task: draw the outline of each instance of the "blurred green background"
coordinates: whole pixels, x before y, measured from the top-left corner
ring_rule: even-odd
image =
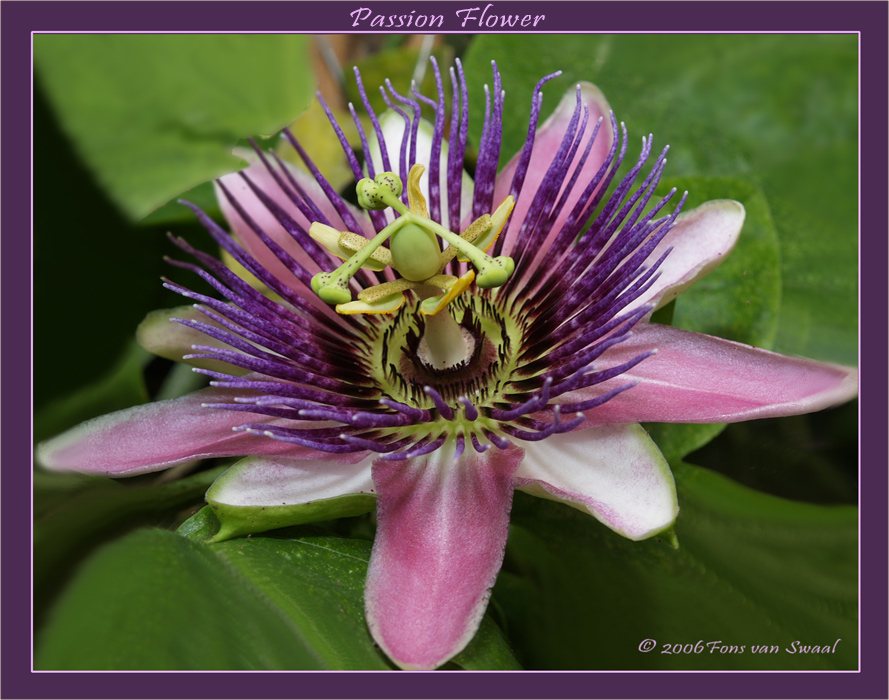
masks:
[[[389,76],[402,91],[417,76],[429,95],[431,72],[416,65],[428,49],[445,65],[461,56],[471,92],[471,138],[478,137],[492,58],[502,73],[506,102],[502,164],[524,143],[532,89],[538,78],[559,68],[564,74],[544,88],[543,118],[578,79],[598,83],[630,133],[630,160],[643,133],[672,146],[663,191],[674,185],[691,191],[690,205],[722,196],[741,200],[749,212],[742,241],[729,261],[670,308],[673,324],[799,355],[854,365],[857,361],[857,37],[850,35],[447,36],[430,43],[409,35],[311,38],[291,35],[36,35],[34,124],[34,359],[35,439],[44,439],[84,419],[154,398],[179,395],[196,387],[194,376],[135,347],[133,330],[149,310],[183,303],[160,286],[162,274],[190,284],[190,276],[162,262],[178,252],[165,238],[168,230],[212,251],[205,232],[175,200],[181,193],[219,217],[207,180],[240,167],[230,149],[247,136],[269,137],[304,112],[294,128],[315,159],[351,186],[311,98],[317,85],[337,111],[357,97],[349,68],[357,64],[368,87]],[[632,544],[565,506],[517,495],[507,556],[482,633],[456,664],[464,668],[609,668],[852,669],[857,662],[857,402],[819,414],[728,426],[649,426],[676,473],[682,512],[677,523],[678,551],[659,541]],[[204,545],[209,515],[203,512],[177,536],[169,534],[200,507],[203,492],[225,465],[210,463],[179,481],[151,475],[121,482],[35,472],[35,610],[39,666],[47,668],[385,668],[387,663],[373,648],[361,619],[361,583],[374,525],[371,516],[320,524],[220,546]],[[645,637],[673,643],[720,639],[732,644],[830,644],[843,637],[835,655],[674,655],[636,651]],[[78,635],[98,619],[104,632],[86,643]],[[336,55],[348,79],[342,82],[323,56]],[[256,595],[271,604],[272,614],[254,609]],[[301,559],[294,553],[318,550],[327,555]]]

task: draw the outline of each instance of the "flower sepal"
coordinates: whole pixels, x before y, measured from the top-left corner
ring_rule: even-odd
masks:
[[[136,330],[136,340],[142,348],[155,355],[177,362],[183,362],[192,366],[219,372],[226,371],[232,374],[246,374],[247,370],[236,368],[223,361],[194,356],[194,346],[198,345],[231,351],[232,347],[221,340],[205,333],[202,328],[224,332],[223,327],[209,318],[195,305],[184,305],[168,309],[161,309],[149,312]]]
[[[220,523],[220,528],[212,538],[212,542],[220,542],[238,537],[261,533],[286,527],[361,515],[373,511],[376,506],[376,497],[370,494],[352,494],[290,506],[235,506],[223,503],[214,502],[208,492],[207,499]]]
[[[285,527],[360,515],[375,510],[377,499],[365,460],[350,464],[337,465],[324,460],[302,460],[274,457],[249,457],[239,461],[215,481],[206,494],[206,499],[220,522],[220,527],[211,540],[217,542]]]
[[[674,525],[671,525],[670,527],[659,533],[657,533],[653,536],[667,542],[666,543],[674,550],[678,550],[680,546],[678,538],[676,534]]]

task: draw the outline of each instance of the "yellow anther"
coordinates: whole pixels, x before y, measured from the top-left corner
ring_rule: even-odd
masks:
[[[313,222],[309,230],[310,236],[331,253],[343,260],[347,260],[356,252],[360,250],[369,243],[369,240],[360,235],[346,231],[342,232],[319,222]],[[391,256],[386,248],[376,248],[367,261],[360,266],[363,268],[378,271],[382,270],[391,263]]]
[[[490,217],[490,227],[474,241],[475,246],[482,251],[487,251],[492,246],[499,236],[506,222],[514,207],[515,201],[511,195],[504,199],[504,200]],[[466,262],[469,260],[460,256],[457,261]]]
[[[491,224],[491,217],[487,214],[483,214],[461,233],[460,237],[470,243],[474,243],[476,239],[483,235],[487,231]],[[460,252],[455,246],[450,246],[442,252],[442,268]],[[462,257],[458,259],[462,262],[468,261]]]
[[[371,303],[393,294],[402,292],[415,287],[418,284],[402,278],[372,286],[361,291],[358,295],[358,299],[367,303]]]
[[[336,312],[343,315],[362,314],[388,314],[393,313],[399,309],[403,304],[405,300],[404,294],[399,293],[395,293],[370,303],[359,300],[336,306]]]
[[[338,243],[341,247],[351,252],[358,252],[369,243],[368,239],[361,235],[347,231],[341,232]],[[380,268],[372,266],[369,261],[363,266],[378,271],[392,264],[392,257],[390,252],[387,248],[380,246],[371,253],[371,259],[384,266]]]

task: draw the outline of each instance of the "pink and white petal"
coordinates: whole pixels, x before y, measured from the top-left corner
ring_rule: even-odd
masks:
[[[503,255],[510,255],[526,215],[554,156],[558,151],[571,120],[577,104],[577,91],[575,86],[566,92],[554,113],[538,128],[526,177],[518,197],[503,244]],[[599,88],[589,82],[583,82],[578,84],[581,90],[581,104],[589,109],[589,119],[562,190],[568,184],[599,118],[604,118],[594,143],[573,188],[552,228],[552,232],[541,248],[545,252],[551,240],[561,229],[586,186],[592,179],[606,159],[613,142],[609,113],[611,109],[605,97]],[[522,152],[516,154],[497,176],[494,192],[494,207],[498,206],[509,194],[515,172]]]
[[[404,461],[376,461],[372,469],[378,497],[377,513],[378,527],[370,562],[365,593],[366,616],[373,638],[396,664],[405,669],[434,669],[461,651],[474,635],[483,616],[504,555],[513,490],[513,478],[523,451],[516,447],[477,454],[470,448],[455,462],[453,444],[426,456]]]
[[[857,395],[858,374],[856,369],[807,359],[790,357],[735,342],[657,324],[645,324],[636,329],[629,339],[606,351],[599,364],[601,369],[627,361],[645,351],[656,348],[657,352],[624,374],[595,386],[559,396],[559,403],[584,401],[632,381],[639,383],[586,413],[590,425],[643,421],[658,422],[719,423],[802,414],[816,411],[851,400]]]
[[[232,173],[220,179],[239,204],[261,229],[312,274],[322,271],[319,266],[278,222],[274,215],[262,203],[239,173]],[[214,184],[221,210],[232,229],[249,253],[268,270],[295,289],[303,288],[294,276],[241,217],[215,182]],[[249,162],[250,166],[244,171],[254,184],[271,198],[307,232],[312,222],[305,217],[278,184],[254,152],[236,148],[235,153]],[[346,226],[314,178],[309,174],[285,162],[285,166],[290,174],[336,230],[347,230]],[[348,205],[356,220],[371,231],[366,215],[363,211]]]
[[[281,420],[246,412],[203,407],[206,403],[231,403],[234,396],[243,394],[220,388],[210,388],[176,399],[141,405],[89,420],[37,446],[37,461],[48,469],[118,476],[129,476],[160,470],[192,459],[257,454],[271,455],[280,454],[303,459],[318,456],[317,451],[244,431],[235,431],[234,427],[255,422],[274,424]]]
[[[516,488],[532,495],[562,502],[592,515],[614,531],[632,540],[645,539],[671,526],[678,513],[678,502],[673,477],[666,460],[641,426],[630,424],[588,428],[553,436],[538,443],[531,443],[525,447],[525,457],[516,474]]]
[[[745,209],[740,203],[732,200],[712,200],[690,211],[681,213],[672,229],[659,244],[647,260],[648,266],[657,261],[665,251],[672,247],[671,251],[658,270],[658,278],[646,293],[627,306],[626,310],[632,310],[644,304],[653,303],[659,308],[674,300],[679,294],[715,268],[726,258],[736,244],[745,220]]]
[[[184,359],[184,356],[194,353],[192,346],[201,345],[219,348],[232,349],[229,345],[195,329],[172,320],[179,319],[202,322],[221,329],[221,326],[200,312],[196,305],[186,305],[170,309],[162,309],[150,312],[137,328],[136,339],[140,346],[153,354],[178,362],[184,362],[197,367],[235,374],[243,374],[247,372],[224,362],[202,359]]]
[[[388,110],[380,116],[380,124],[387,150],[390,168],[394,171],[400,170],[401,144],[405,134],[405,126],[404,119],[394,111]],[[432,138],[434,130],[433,125],[423,118],[418,126],[415,163],[423,165],[425,170],[419,181],[420,188],[427,202],[430,198],[429,189],[430,165],[432,161]],[[448,211],[448,183],[447,176],[449,145],[443,139],[439,159],[441,214],[445,219]],[[461,216],[468,216],[471,211],[474,189],[473,180],[466,171],[462,169],[461,200]],[[384,168],[380,146],[375,131],[372,130],[369,136],[369,147],[371,159],[376,173],[383,172]],[[410,144],[406,155],[410,156]],[[405,180],[408,173],[403,173]],[[393,215],[386,214],[391,219]]]
[[[372,511],[376,503],[370,465],[377,456],[362,452],[347,455],[348,461],[339,464],[328,458],[304,460],[273,456],[251,456],[239,461],[214,482],[206,496],[222,526],[213,540],[220,541],[233,537],[301,524],[354,516]]]

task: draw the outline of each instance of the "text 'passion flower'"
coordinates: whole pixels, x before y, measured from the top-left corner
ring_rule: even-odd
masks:
[[[650,322],[650,315],[727,256],[741,231],[745,209],[735,201],[721,200],[681,213],[684,196],[652,197],[667,160],[663,149],[644,178],[639,175],[653,152],[650,135],[624,177],[616,176],[629,148],[626,132],[594,85],[578,84],[539,127],[544,77],[533,93],[527,142],[498,174],[504,97],[495,65],[473,178],[464,171],[469,115],[466,82],[459,62],[450,71],[452,90],[449,117],[442,77],[434,62],[437,96],[401,95],[388,83],[379,89],[390,110],[376,116],[356,70],[360,94],[373,129],[366,133],[352,107],[366,160],[363,166],[328,108],[327,113],[356,179],[357,208],[334,190],[289,130],[282,134],[304,160],[305,171],[257,149],[249,169],[220,179],[217,189],[232,235],[189,204],[219,246],[263,284],[251,285],[214,257],[174,240],[195,262],[173,262],[201,278],[213,290],[202,294],[168,280],[165,285],[194,301],[194,306],[149,317],[140,329],[140,342],[160,354],[189,362],[212,379],[210,389],[97,418],[39,446],[38,459],[47,468],[124,476],[158,470],[199,457],[243,456],[206,494],[223,524],[217,538],[376,510],[377,530],[366,583],[366,618],[372,636],[402,669],[438,668],[465,647],[478,628],[504,555],[514,489],[577,507],[629,539],[641,540],[671,528],[679,509],[670,468],[639,421],[717,423],[811,412],[853,398],[857,389],[856,370],[791,357]],[[434,115],[430,123],[420,116],[425,105]]]

